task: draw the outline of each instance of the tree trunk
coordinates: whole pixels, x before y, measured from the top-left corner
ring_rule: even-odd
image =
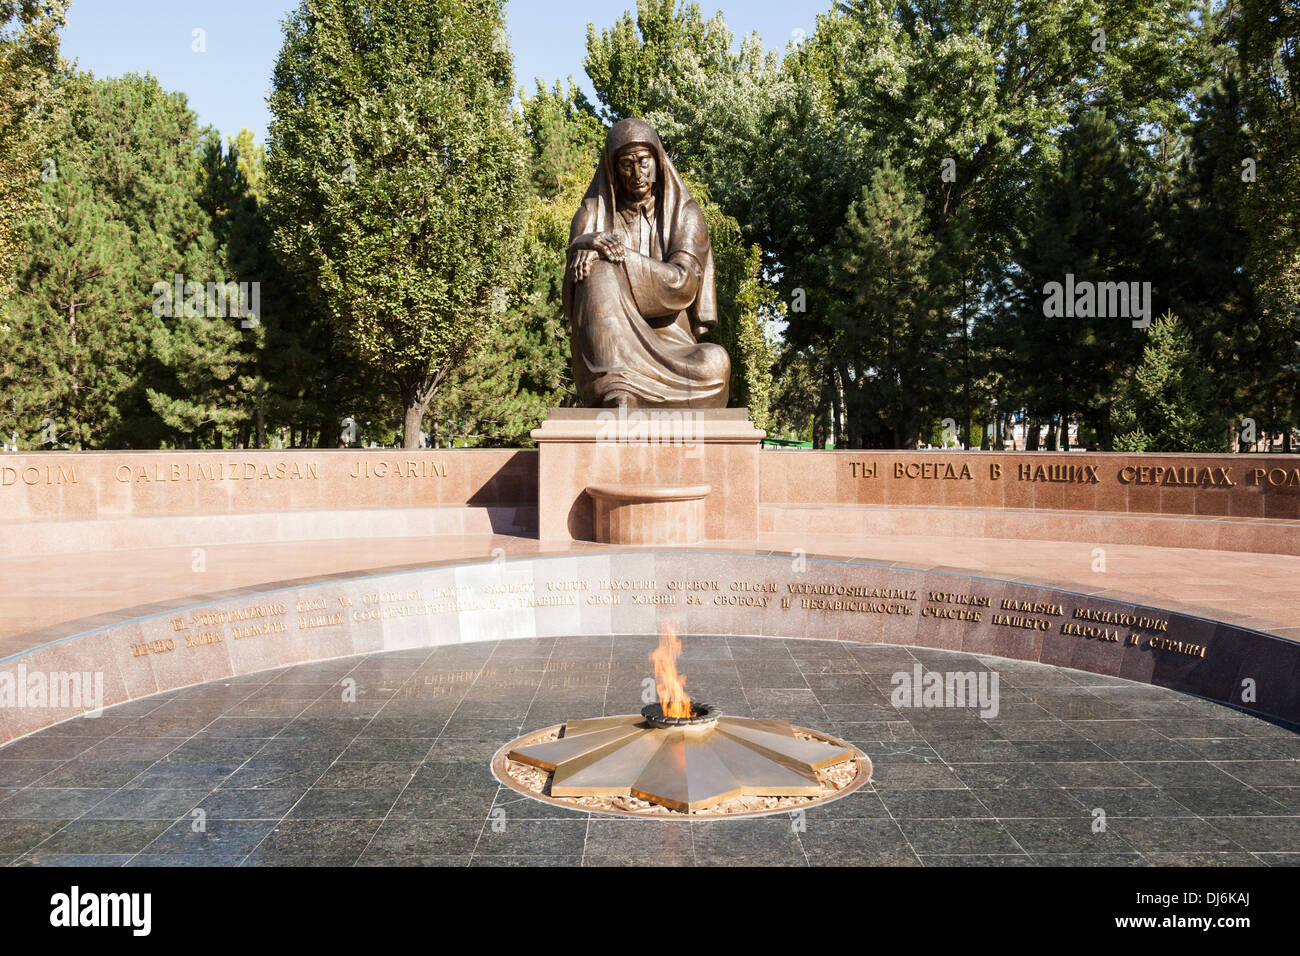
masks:
[[[445,376],[430,372],[422,373],[408,371],[399,376],[394,376],[395,383],[404,408],[403,429],[403,448],[413,450],[422,447],[422,425],[424,416],[433,400],[441,383]]]
[[[315,448],[330,448],[343,447],[341,423],[337,428],[333,425],[334,417],[327,408],[322,414],[320,418]]]
[[[836,380],[835,394],[842,397],[842,410],[841,415],[843,444],[837,443],[837,447],[861,448],[861,404],[855,391],[856,385],[851,381],[846,364],[841,362],[835,366],[834,376]]]
[[[813,415],[812,442],[813,448],[819,450],[824,449],[827,439],[827,402],[829,397],[823,392],[820,397]]]
[[[971,393],[970,347],[967,311],[967,278],[964,264],[963,263],[962,280],[962,300],[961,313],[963,352],[963,405],[965,436],[965,447],[969,450],[973,445],[971,433],[971,428],[973,415]]]
[[[843,412],[838,377],[835,367],[831,366],[827,371],[827,378],[830,395],[831,420],[830,429],[830,441],[834,448],[839,449],[844,447],[843,433]]]
[[[420,402],[413,398],[409,398],[404,402],[405,406],[403,437],[403,448],[408,449],[418,449],[420,445],[422,420],[429,402]]]

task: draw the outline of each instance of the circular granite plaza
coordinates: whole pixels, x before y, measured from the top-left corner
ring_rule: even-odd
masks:
[[[1300,863],[1300,736],[1292,729],[1169,689],[1038,663],[936,649],[817,640],[683,635],[682,667],[693,693],[737,716],[786,720],[851,742],[871,757],[872,781],[838,800],[791,814],[736,820],[629,819],[556,807],[502,786],[491,773],[490,760],[503,743],[531,730],[571,720],[638,710],[656,636],[586,636],[488,641],[376,653],[265,670],[156,694],[49,727],[0,748],[0,860],[9,865],[821,865],[1283,865]],[[984,706],[929,706],[921,695],[900,694],[903,678],[932,673],[984,675]]]

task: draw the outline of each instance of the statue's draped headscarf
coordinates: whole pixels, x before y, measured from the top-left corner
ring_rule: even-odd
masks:
[[[717,322],[714,279],[714,261],[702,212],[664,149],[657,132],[641,119],[627,118],[615,124],[608,135],[600,163],[572,223],[571,242],[586,233],[611,231],[617,206],[617,184],[616,163],[619,152],[629,146],[644,145],[654,153],[657,167],[657,180],[655,184],[656,220],[661,249],[665,260],[680,251],[688,252],[696,259],[702,271],[700,290],[687,312],[692,328],[712,329]],[[566,287],[573,281],[566,271]]]

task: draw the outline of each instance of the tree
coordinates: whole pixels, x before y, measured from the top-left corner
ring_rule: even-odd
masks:
[[[228,137],[227,143],[229,153],[235,156],[238,169],[249,194],[260,204],[265,202],[264,180],[265,176],[265,147],[256,141],[254,132],[246,128],[242,128],[236,137]]]
[[[849,205],[858,199],[873,170],[888,160],[917,191],[933,243],[958,248],[947,235],[957,214],[966,216],[965,268],[952,270],[945,293],[951,307],[967,314],[950,316],[950,327],[964,332],[935,363],[962,366],[964,401],[973,411],[979,362],[965,362],[965,346],[985,339],[966,326],[995,311],[989,276],[1022,242],[1021,225],[1030,219],[1037,175],[1055,164],[1058,133],[1087,109],[1110,107],[1123,140],[1145,147],[1134,161],[1149,167],[1162,152],[1160,130],[1182,121],[1185,94],[1198,82],[1203,50],[1195,41],[1196,16],[1191,0],[1125,0],[1105,6],[1042,0],[1011,4],[945,0],[927,3],[860,0],[835,5],[805,42],[791,45],[779,62],[751,41],[722,65],[681,44],[653,90],[660,105],[652,117],[750,241],[763,248],[765,270],[785,302],[804,304],[805,311],[791,310],[787,337],[796,348],[811,348],[829,362],[834,349],[830,263]],[[833,403],[839,387],[829,384],[824,392]]]
[[[266,163],[267,187],[277,250],[307,278],[312,293],[349,349],[391,381],[404,406],[404,444],[419,447],[424,410],[453,371],[485,344],[499,318],[492,301],[512,285],[526,209],[527,181],[522,136],[508,105],[513,84],[501,0],[378,0],[363,6],[341,0],[304,1],[286,20],[284,42],[275,68],[270,102],[273,115]]]
[[[762,261],[759,246],[743,244],[735,220],[720,214],[714,236],[726,231],[734,231],[734,238],[722,245],[722,256],[715,255],[718,285],[719,323],[708,339],[723,345],[732,357],[731,405],[748,407],[751,420],[757,428],[766,429],[772,424],[774,371],[778,357],[777,345],[769,331],[769,324],[781,316],[774,293],[762,280]],[[711,213],[706,209],[706,220]]]
[[[682,3],[679,9],[677,0],[638,0],[635,20],[630,12],[625,12],[612,27],[597,33],[594,24],[588,24],[585,69],[603,106],[602,117],[610,126],[626,117],[646,117],[662,104],[662,88],[656,88],[655,80],[672,69],[674,57],[679,51],[689,50],[703,62],[726,61],[731,55],[732,36],[719,13],[706,22],[697,3]]]
[[[487,347],[457,369],[430,408],[434,438],[465,439],[471,444],[530,445],[529,432],[540,425],[548,408],[577,403],[570,370],[570,334],[563,308],[563,278],[567,260],[570,219],[586,188],[585,180],[567,176],[562,189],[554,198],[532,197],[521,257],[524,265],[517,287],[500,297],[498,305],[503,314]]]
[[[209,129],[202,140],[196,174],[196,199],[209,225],[196,248],[203,270],[191,278],[204,283],[204,296],[177,296],[170,283],[162,284],[160,302],[167,307],[168,321],[162,323],[152,338],[151,376],[144,390],[150,406],[172,433],[168,439],[181,446],[225,447],[227,436],[247,438],[247,423],[256,416],[259,448],[263,446],[265,396],[269,386],[259,372],[260,356],[266,345],[265,311],[261,293],[264,284],[274,291],[278,284],[256,267],[269,258],[265,230],[256,230],[257,206],[236,150],[224,151],[219,136]]]
[[[67,0],[0,0],[0,300],[11,293],[25,237],[23,226],[39,202],[38,187],[42,173],[48,177],[50,168],[42,151],[43,122],[55,96],[57,79],[64,68],[59,52],[59,29],[65,24]]]
[[[726,348],[731,360],[730,406],[748,408],[755,427],[766,428],[769,422],[773,370],[776,360],[775,348],[766,331],[767,322],[777,316],[776,296],[762,281],[761,249],[744,241],[738,223],[724,213],[710,197],[706,186],[684,172],[684,180],[699,204],[707,225],[715,263],[715,287],[719,322],[704,339]]]
[[[1082,415],[1095,430],[1103,450],[1112,450],[1111,413],[1122,383],[1140,357],[1144,333],[1132,325],[1137,303],[1127,294],[1133,282],[1156,293],[1151,282],[1155,233],[1148,186],[1138,178],[1130,153],[1120,141],[1117,128],[1107,117],[1090,111],[1063,135],[1058,167],[1043,174],[1037,187],[1032,230],[1004,275],[1013,306],[1004,317],[1003,340],[1012,360],[1012,383],[1034,415],[1056,419],[1068,444],[1067,422],[1073,414]],[[1122,301],[1108,293],[1104,304],[1101,283],[1123,283],[1129,314],[1111,314],[1110,303]],[[1074,295],[1074,281],[1096,292],[1091,300]]]
[[[1171,312],[1152,323],[1141,363],[1136,370],[1118,413],[1122,430],[1116,442],[1117,450],[1139,452],[1225,452],[1229,423],[1219,404],[1213,377],[1206,367],[1189,331]]]
[[[1277,368],[1271,362],[1251,273],[1250,236],[1245,224],[1243,202],[1249,185],[1243,181],[1242,159],[1251,153],[1236,77],[1230,71],[1208,89],[1200,99],[1185,158],[1167,194],[1158,197],[1157,219],[1162,231],[1163,271],[1159,285],[1168,292],[1169,307],[1179,317],[1216,383],[1221,412],[1256,418],[1263,429],[1279,423],[1267,420]]]
[[[520,105],[529,147],[531,178],[535,191],[544,199],[552,199],[575,182],[580,182],[583,188],[601,154],[606,130],[586,96],[570,77],[566,89],[557,81],[552,91],[536,80],[536,94],[530,98],[520,90]]]
[[[1290,431],[1300,420],[1300,376],[1287,358],[1300,336],[1300,7],[1292,0],[1247,0],[1228,9],[1224,24],[1225,36],[1233,51],[1231,69],[1238,75],[1247,134],[1254,146],[1257,173],[1242,197],[1243,220],[1249,235],[1249,271],[1258,301],[1267,365],[1257,371],[1268,400],[1262,411],[1270,428],[1283,428],[1285,450],[1291,451]]]
[[[935,413],[934,399],[943,392],[944,373],[933,360],[943,352],[943,311],[932,283],[938,264],[919,201],[908,194],[901,174],[887,163],[873,173],[871,182],[849,209],[830,268],[835,303],[830,312],[836,336],[833,345],[845,391],[849,447],[915,447],[927,414]]]
[[[198,159],[202,135],[183,95],[164,91],[154,78],[134,75],[105,80],[78,73],[64,79],[58,107],[47,116],[54,175],[42,184],[42,210],[28,227],[28,251],[19,270],[19,289],[0,337],[0,353],[7,357],[0,378],[5,403],[0,412],[0,431],[17,431],[30,444],[42,444],[52,425],[56,445],[79,447],[155,446],[166,440],[196,440],[177,419],[167,425],[149,399],[149,389],[166,394],[174,370],[167,368],[167,354],[179,359],[192,345],[212,357],[216,341],[207,334],[190,336],[202,324],[185,321],[182,307],[192,304],[207,323],[206,282],[216,280],[218,249],[208,218],[198,201]],[[181,302],[169,293],[163,301],[176,310],[158,309],[158,285],[174,290],[177,275],[183,284]]]
[[[779,351],[777,366],[782,369],[782,374],[773,380],[772,399],[768,429],[770,437],[788,440],[813,442],[815,447],[824,447],[824,425],[822,433],[822,444],[816,444],[814,423],[818,410],[819,387],[817,361],[808,349],[800,353],[787,345]]]
[[[580,202],[603,145],[605,130],[580,89],[571,80],[566,88],[547,89],[538,82],[535,96],[520,95],[520,110],[528,146],[530,177],[533,187],[516,286],[502,293],[495,304],[503,314],[486,347],[455,370],[430,406],[431,432],[436,441],[520,445],[531,444],[530,431],[541,423],[548,408],[578,402],[570,374],[570,334],[562,296],[572,214]]]

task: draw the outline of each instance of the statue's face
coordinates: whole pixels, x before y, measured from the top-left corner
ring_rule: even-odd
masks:
[[[650,148],[642,145],[626,147],[619,153],[615,164],[620,190],[625,198],[640,202],[649,196],[657,179],[657,166],[654,154]]]

